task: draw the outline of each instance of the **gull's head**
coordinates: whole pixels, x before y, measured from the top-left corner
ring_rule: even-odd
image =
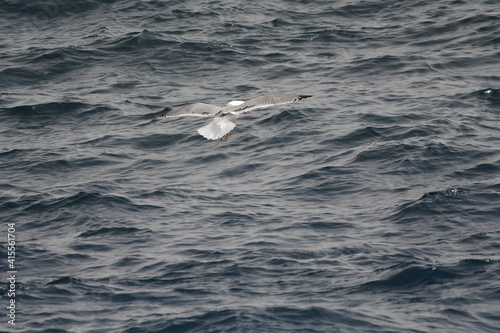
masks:
[[[228,103],[227,106],[236,106],[240,105],[244,103],[244,101],[232,101]]]

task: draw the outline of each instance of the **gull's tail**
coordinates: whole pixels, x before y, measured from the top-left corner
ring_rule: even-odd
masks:
[[[198,129],[198,133],[204,137],[208,139],[215,140],[220,138],[231,131],[235,127],[235,123],[225,117],[216,117],[213,121],[206,125]]]

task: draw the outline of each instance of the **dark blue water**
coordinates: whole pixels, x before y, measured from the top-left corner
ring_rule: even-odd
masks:
[[[500,313],[500,12],[497,1],[278,1],[271,2],[223,1],[0,0],[0,190],[2,297],[1,332],[498,332]],[[163,112],[198,101],[222,106],[232,100],[245,100],[271,93],[311,94],[315,97],[292,104],[255,111],[239,118],[228,142],[207,141],[195,131],[208,120],[156,118]],[[16,296],[9,297],[8,224],[15,223]],[[8,323],[9,300],[16,300],[15,327]]]

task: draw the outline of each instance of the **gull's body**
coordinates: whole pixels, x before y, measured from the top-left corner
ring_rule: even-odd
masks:
[[[223,140],[227,140],[230,131],[236,126],[234,122],[241,114],[256,109],[269,107],[275,105],[290,103],[311,97],[312,96],[306,95],[277,94],[275,95],[269,95],[257,98],[247,101],[233,101],[229,103],[224,107],[220,107],[213,105],[202,103],[197,103],[185,106],[179,109],[175,110],[159,115],[159,117],[174,117],[187,116],[210,117],[214,117],[214,120],[208,124],[198,129],[199,134],[208,139],[214,140],[218,139]]]

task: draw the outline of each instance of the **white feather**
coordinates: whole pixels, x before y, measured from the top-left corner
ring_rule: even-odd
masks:
[[[227,106],[236,106],[240,105],[244,103],[244,101],[232,101],[228,103]]]
[[[198,133],[204,137],[208,139],[215,140],[221,138],[228,133],[236,126],[234,122],[230,121],[233,120],[228,117],[215,117],[213,121],[206,125],[198,129]]]

